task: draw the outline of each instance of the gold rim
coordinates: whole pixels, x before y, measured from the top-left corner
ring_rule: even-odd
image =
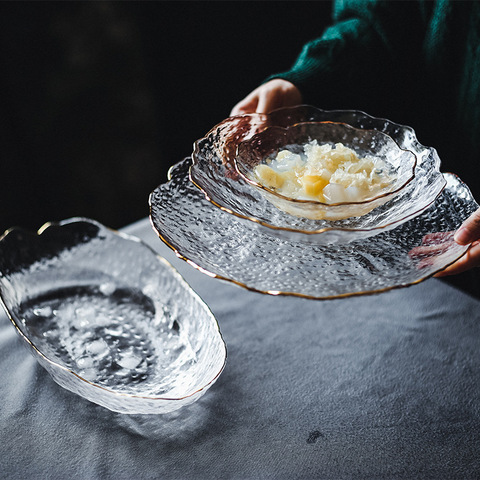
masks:
[[[418,284],[432,277],[436,274],[444,270],[457,261],[467,253],[469,246],[456,258],[451,262],[439,269],[413,282],[387,287],[381,289],[368,291],[354,292],[322,297],[294,292],[286,292],[275,290],[262,290],[248,285],[233,279],[222,276],[214,273],[197,264],[184,255],[166,239],[152,222],[159,239],[173,251],[177,257],[184,261],[194,268],[210,277],[228,282],[252,292],[274,296],[288,296],[301,298],[320,301],[327,300],[332,300],[351,297],[378,294],[397,289],[404,288]]]
[[[219,204],[209,197],[206,191],[195,182],[191,175],[191,169],[193,165],[190,165],[188,173],[190,182],[198,189],[200,190],[208,201],[216,207],[223,211],[242,219],[256,223],[270,229],[278,231],[283,231],[308,235],[317,235],[332,231],[347,232],[371,232],[389,227],[403,222],[416,216],[421,212],[425,210],[435,202],[443,191],[446,185],[446,181],[443,177],[442,186],[440,190],[430,202],[417,210],[408,215],[384,225],[367,228],[326,227],[316,230],[311,231],[291,228],[289,227],[281,227],[269,224],[254,217],[250,217],[239,213]]]
[[[238,165],[236,156],[234,162],[235,168],[238,174],[247,182],[253,186],[263,190],[283,200],[302,205],[307,205],[331,207],[353,205],[366,205],[371,202],[394,195],[407,186],[415,177],[415,169],[418,162],[417,155],[411,150],[400,147],[391,136],[378,130],[370,129],[360,129],[343,122],[337,122],[325,121],[323,122],[300,122],[287,127],[280,127],[274,126],[265,128],[260,134],[271,128],[278,128],[286,131],[289,128],[301,125],[328,124],[342,125],[355,130],[378,133],[386,136],[402,151],[413,155],[413,161],[410,175],[407,180],[394,190],[380,194],[370,199],[357,202],[324,203],[319,201],[312,200],[294,199],[283,195],[249,178],[246,174],[242,172]]]
[[[439,174],[438,177],[439,184],[437,193],[431,201],[408,215],[380,226],[364,228],[326,227],[315,230],[306,230],[272,225],[262,220],[235,211],[218,203],[212,199],[206,190],[199,184],[195,174],[195,168],[199,163],[196,157],[199,152],[199,143],[213,133],[233,119],[248,118],[255,118],[267,120],[270,114],[246,114],[227,118],[212,128],[200,139],[194,142],[194,149],[191,158],[191,164],[188,170],[189,179],[192,184],[203,193],[206,199],[216,207],[225,212],[245,220],[250,221],[272,230],[303,234],[308,235],[319,235],[330,231],[361,232],[373,232],[381,229],[385,229],[414,217],[425,210],[435,202],[446,186],[445,178],[440,174],[440,159],[437,157],[434,162],[433,171]],[[426,149],[428,148],[420,144],[416,138],[415,132],[409,127],[394,123],[386,119],[373,117],[364,112],[349,110],[324,111],[317,108],[306,105],[301,105],[297,107],[282,108],[277,110],[291,111],[297,108],[307,108],[318,112],[331,113],[343,113],[360,114],[370,119],[386,122],[408,131],[412,136],[412,141],[420,147]],[[371,131],[377,131],[389,137],[401,150],[409,152],[414,155],[414,162],[413,171],[417,165],[418,161],[417,155],[409,149],[403,149],[389,134],[370,128],[364,130]],[[352,126],[344,122],[322,121],[324,122],[298,122],[291,125],[296,125],[302,123],[334,123],[346,125],[352,128],[361,130],[360,128]],[[415,172],[405,185],[401,189],[413,181],[415,177]],[[248,181],[241,173],[236,170],[241,177]],[[387,195],[395,192],[387,192]],[[303,202],[301,199],[296,201]],[[234,159],[235,169],[236,163]],[[269,190],[269,193],[274,193]]]

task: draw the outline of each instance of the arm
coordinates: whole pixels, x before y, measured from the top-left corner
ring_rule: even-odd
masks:
[[[311,41],[306,44],[290,70],[270,76],[265,83],[253,91],[233,108],[232,115],[246,113],[265,113],[277,108],[299,104],[303,102],[329,109],[346,108],[354,108],[372,111],[369,105],[377,103],[383,98],[382,107],[391,94],[392,79],[402,86],[405,82],[399,81],[398,75],[407,71],[406,62],[412,61],[410,46],[418,37],[421,25],[417,2],[412,2],[411,7],[408,2],[354,1],[343,1],[335,2],[334,15],[334,23],[318,38]],[[406,39],[404,21],[408,17],[409,31]]]

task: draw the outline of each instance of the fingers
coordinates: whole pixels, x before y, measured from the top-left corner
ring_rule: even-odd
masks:
[[[461,226],[457,231],[454,238],[456,242],[462,245],[466,245],[470,243],[480,239],[480,208],[469,217],[465,220]]]
[[[435,261],[450,249],[455,244],[453,240],[453,232],[434,232],[436,233],[431,233],[424,236],[420,245],[411,249],[408,254],[411,259],[415,261],[417,269],[422,269],[433,265]]]
[[[235,105],[231,112],[231,116],[250,113],[268,113],[278,108],[289,106],[299,105],[302,101],[302,97],[300,92],[297,87],[290,82],[282,79],[273,79],[257,88],[241,101]]]
[[[476,267],[480,267],[480,208],[465,220],[461,226],[456,232],[454,236],[455,242],[461,245],[465,245],[472,244],[466,254],[457,261],[442,271],[434,275],[437,277],[442,277],[450,275],[456,275]]]
[[[235,105],[231,111],[230,116],[232,116],[250,113],[255,113],[257,109],[257,105],[259,100],[258,88],[252,92],[246,97]]]
[[[450,275],[454,275],[459,274],[468,270],[472,268],[480,266],[480,242],[474,242],[469,249],[466,254],[457,261],[442,271],[436,274],[435,277],[442,277]]]
[[[424,236],[420,245],[411,249],[408,254],[410,258],[416,262],[416,267],[420,269],[427,267],[432,266],[438,258],[448,251],[456,243],[453,239],[454,232],[435,232]],[[451,265],[434,275],[440,277],[451,275],[455,275],[476,267],[480,266],[480,241],[474,241],[465,255]]]
[[[284,92],[275,88],[267,91],[261,92],[264,94],[259,96],[256,111],[256,113],[268,113],[277,108],[284,106],[283,98]]]
[[[302,101],[302,97],[300,92],[296,86],[290,82],[282,79],[275,79],[266,83],[259,97],[256,113],[268,113],[278,108],[299,105]]]

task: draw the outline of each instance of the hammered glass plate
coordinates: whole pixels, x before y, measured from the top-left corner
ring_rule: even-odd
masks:
[[[290,295],[316,299],[327,299],[380,292],[417,283],[435,274],[461,257],[468,249],[453,242],[453,233],[468,216],[478,207],[467,187],[455,175],[445,174],[446,188],[430,207],[421,214],[391,230],[383,231],[372,237],[353,241],[347,244],[319,245],[279,238],[266,230],[258,230],[253,222],[244,222],[214,206],[189,180],[188,173],[191,163],[191,159],[185,159],[171,169],[168,183],[159,186],[150,196],[151,221],[159,237],[188,263],[210,276],[225,280],[254,291],[274,295]]]
[[[391,229],[415,216],[432,204],[445,186],[445,180],[440,171],[440,160],[435,149],[423,146],[417,140],[412,128],[399,125],[385,119],[375,118],[358,111],[324,111],[308,105],[277,110],[267,115],[252,114],[228,118],[216,126],[205,136],[195,143],[189,175],[191,180],[203,193],[206,199],[218,208],[235,216],[247,224],[253,224],[261,231],[276,235],[281,239],[319,244],[344,243],[376,235],[378,231]],[[417,159],[414,179],[391,200],[362,216],[333,221],[325,220],[314,220],[293,216],[280,210],[272,204],[260,193],[239,176],[235,168],[235,157],[240,144],[269,127],[287,127],[304,122],[329,122],[344,123],[355,128],[380,131],[391,137],[401,149],[413,151]]]
[[[11,229],[0,239],[0,292],[2,302],[17,331],[27,343],[37,360],[61,386],[91,401],[116,412],[132,414],[154,414],[170,412],[195,401],[214,383],[224,368],[226,357],[226,348],[215,319],[208,308],[170,264],[136,238],[115,232],[94,221],[83,219],[72,219],[56,224],[48,224],[36,234],[19,229]]]
[[[327,122],[305,122],[286,127],[269,127],[251,138],[240,143],[234,161],[236,170],[243,179],[256,188],[270,202],[278,208],[292,215],[313,219],[339,220],[346,218],[362,216],[388,201],[400,192],[414,177],[416,158],[411,151],[401,149],[388,135],[375,130],[357,129],[343,123]],[[328,145],[332,147],[339,143],[352,150],[360,158],[368,157],[382,161],[386,172],[394,179],[391,184],[366,199],[353,202],[323,203],[317,200],[296,199],[285,196],[278,191],[262,184],[255,173],[255,169],[260,165],[268,165],[282,149],[298,154],[303,152],[303,146],[315,139],[319,145]]]

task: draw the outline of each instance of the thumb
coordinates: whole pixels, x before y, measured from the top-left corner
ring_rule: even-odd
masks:
[[[465,220],[461,226],[455,234],[454,239],[458,244],[462,245],[466,245],[476,240],[480,239],[480,209],[477,209],[471,216]]]

